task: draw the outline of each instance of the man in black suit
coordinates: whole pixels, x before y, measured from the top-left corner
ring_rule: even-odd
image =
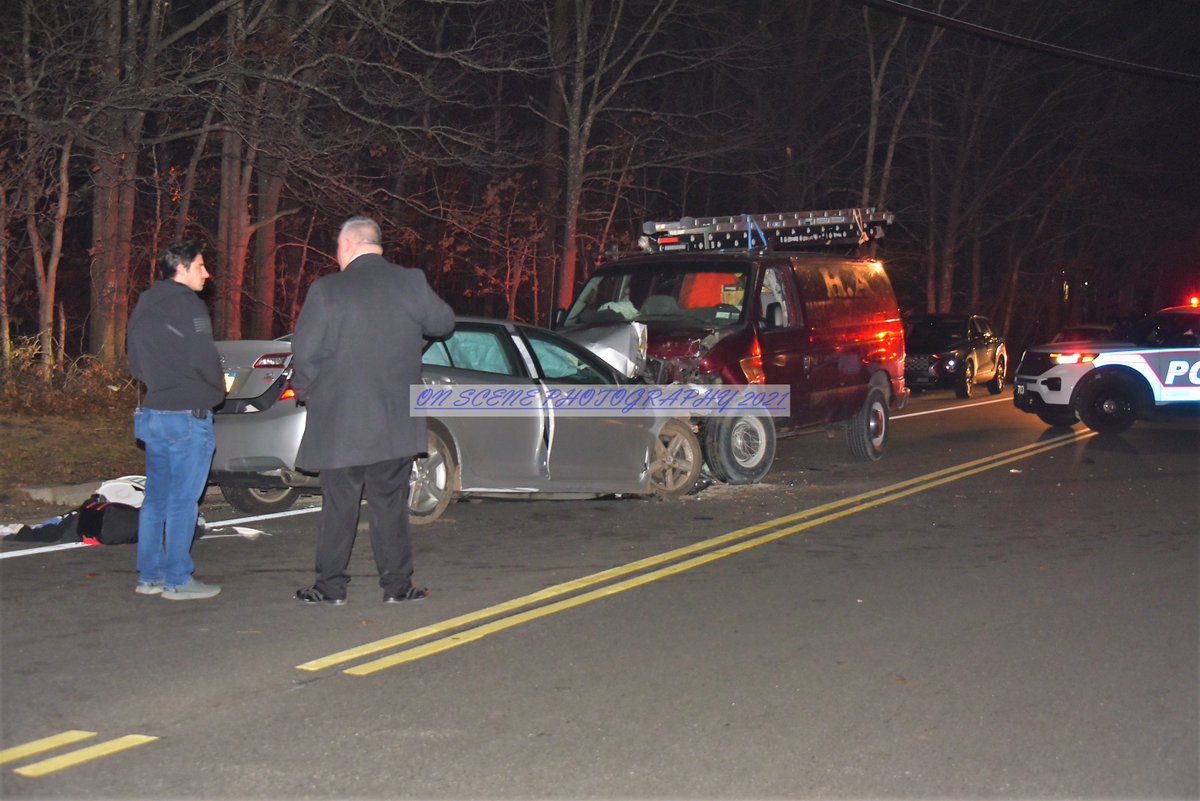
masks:
[[[296,591],[296,598],[306,603],[344,604],[349,576],[347,570],[357,530],[360,502],[365,487],[370,515],[370,536],[385,602],[420,600],[428,591],[412,585],[413,561],[408,526],[408,484],[413,458],[427,449],[425,419],[409,415],[409,386],[420,384],[423,339],[444,336],[454,329],[454,311],[431,290],[422,271],[399,267],[383,258],[380,227],[370,218],[354,217],[342,224],[337,243],[338,273],[322,277],[310,287],[293,336],[293,388],[307,407],[307,424],[296,459],[297,467],[320,472],[323,504],[317,539],[315,584]]]

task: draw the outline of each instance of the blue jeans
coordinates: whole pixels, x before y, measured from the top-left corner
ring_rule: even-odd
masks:
[[[170,588],[187,584],[195,568],[190,553],[198,519],[199,503],[204,491],[215,447],[215,439],[211,412],[203,419],[196,418],[190,411],[168,411],[140,408],[134,414],[134,436],[144,443],[146,455],[146,474],[145,493],[139,515],[138,550],[137,564],[140,582],[163,583]]]

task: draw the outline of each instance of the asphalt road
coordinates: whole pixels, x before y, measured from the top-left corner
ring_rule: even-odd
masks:
[[[941,393],[918,397],[894,424],[887,454],[880,463],[853,464],[841,436],[812,435],[784,440],[768,482],[752,487],[715,486],[673,504],[642,500],[459,502],[442,522],[415,529],[418,576],[433,596],[417,604],[382,605],[365,533],[360,539],[347,606],[302,607],[290,595],[311,578],[315,513],[241,523],[263,533],[244,536],[226,525],[196,544],[197,576],[224,586],[215,600],[183,603],[136,595],[132,547],[86,548],[0,556],[0,793],[6,798],[964,798],[1198,797],[1198,568],[1200,428],[1195,422],[1140,424],[1115,440],[1051,429],[988,395],[964,405]],[[214,501],[204,509],[211,526],[237,516]]]

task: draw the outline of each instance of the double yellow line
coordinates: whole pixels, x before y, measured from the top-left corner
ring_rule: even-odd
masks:
[[[592,602],[668,577],[842,518],[1094,436],[1094,432],[1082,430],[926,474],[854,496],[845,498],[576,579],[492,606],[316,659],[297,666],[300,670],[315,672],[352,662],[448,632],[452,634],[344,669],[347,675],[364,676],[453,649],[525,623]]]
[[[15,773],[32,778],[37,778],[144,744],[156,741],[159,737],[135,734],[120,737],[14,769]],[[19,760],[95,737],[97,732],[69,730],[64,732],[0,751],[0,765]]]

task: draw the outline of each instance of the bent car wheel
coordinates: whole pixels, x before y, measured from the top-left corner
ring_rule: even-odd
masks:
[[[439,518],[453,499],[457,486],[457,472],[454,454],[443,436],[431,427],[428,432],[427,447],[427,456],[414,460],[410,480],[409,503],[410,522],[417,524],[429,523]]]
[[[688,425],[679,420],[672,419],[667,421],[657,435],[650,470],[650,482],[655,494],[668,499],[678,498],[691,490],[699,477],[703,464],[699,440]]]
[[[860,461],[874,461],[880,459],[888,436],[890,415],[885,392],[874,386],[869,391],[863,406],[849,422],[847,426],[847,439],[852,455]]]
[[[744,484],[757,483],[767,475],[773,463],[776,447],[776,433],[773,421],[769,416],[747,416],[743,417],[720,417],[708,420],[704,428],[704,451],[710,470],[717,479],[732,484]]]
[[[1116,376],[1109,375],[1096,378],[1080,388],[1076,402],[1076,410],[1080,419],[1090,428],[1102,434],[1116,434],[1128,430],[1137,419],[1137,389],[1129,380]]]
[[[291,508],[300,495],[300,490],[292,487],[258,488],[220,485],[219,489],[222,495],[231,506],[241,512],[254,514],[286,511]]]
[[[1036,412],[1037,416],[1046,424],[1053,427],[1069,427],[1074,425],[1079,419],[1073,408],[1068,407],[1066,408],[1050,408],[1042,409]]]

